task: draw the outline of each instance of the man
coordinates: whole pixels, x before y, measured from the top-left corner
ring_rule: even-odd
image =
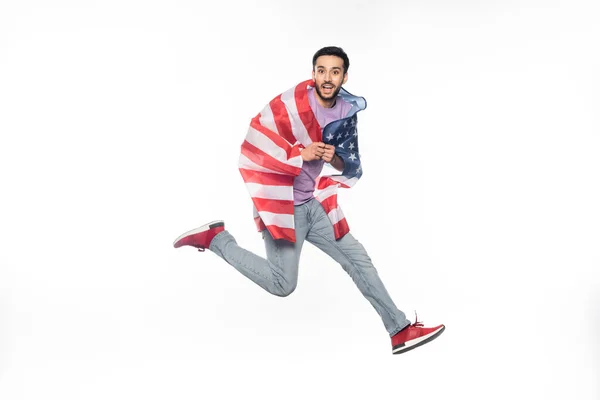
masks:
[[[305,240],[313,244],[337,261],[351,277],[361,292],[379,314],[391,338],[393,354],[400,354],[433,340],[445,330],[444,324],[426,329],[419,321],[412,324],[393,302],[364,248],[349,232],[348,223],[337,203],[337,188],[350,188],[362,175],[357,138],[356,113],[366,108],[366,99],[352,95],[342,88],[348,78],[349,58],[339,47],[325,47],[314,53],[312,78],[277,96],[251,122],[249,130],[241,149],[239,168],[254,203],[255,222],[263,235],[267,255],[266,259],[240,247],[230,233],[224,229],[224,221],[216,221],[185,233],[175,240],[174,247],[191,246],[201,251],[209,249],[268,292],[278,296],[289,296],[296,288],[301,250]],[[326,162],[339,172],[332,175],[321,175]]]

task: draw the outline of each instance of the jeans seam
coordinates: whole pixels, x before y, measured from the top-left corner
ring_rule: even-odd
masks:
[[[281,277],[276,276],[275,272],[273,268],[270,268],[274,283],[278,286],[283,292],[283,288],[281,282]],[[280,250],[279,246],[275,246],[276,266],[276,267],[281,269],[281,265],[282,265],[281,261],[281,257]],[[269,263],[268,259],[267,262]]]

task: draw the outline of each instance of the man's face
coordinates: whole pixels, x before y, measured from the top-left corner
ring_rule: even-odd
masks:
[[[347,73],[344,73],[343,60],[336,56],[327,55],[318,57],[312,73],[316,91],[318,95],[322,100],[327,101],[334,99],[338,94],[342,86],[347,81]]]

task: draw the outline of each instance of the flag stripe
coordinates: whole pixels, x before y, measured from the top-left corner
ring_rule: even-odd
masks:
[[[290,143],[295,143],[296,139],[293,134],[292,128],[288,114],[285,104],[281,101],[281,94],[271,101],[269,105],[271,110],[278,133]]]
[[[255,129],[251,127],[248,131],[246,138],[246,141],[263,151],[280,160],[287,160],[292,150],[292,147],[289,147],[287,151],[280,147],[271,139]]]
[[[300,173],[301,169],[302,168],[286,164],[276,159],[270,155],[259,149],[245,140],[242,146],[242,154],[255,163],[263,166],[273,172],[280,172],[291,175],[296,176]]]
[[[335,224],[344,219],[344,215],[341,209],[342,208],[337,207],[336,208],[328,212],[328,216],[331,221]]]
[[[263,185],[265,184],[247,182],[246,186],[250,194],[253,198],[257,198],[279,200],[289,200],[293,201],[293,188],[288,186],[279,186]]]
[[[281,239],[286,240],[291,242],[295,242],[295,230],[292,228],[284,228],[277,226],[273,225],[270,225],[266,227],[268,228],[269,232],[274,239]]]
[[[259,116],[259,124],[274,132],[275,133],[279,134],[270,105],[268,105],[264,107]]]
[[[261,218],[265,224],[265,225],[270,226],[276,226],[280,228],[289,228],[294,229],[294,214],[282,214],[264,211],[260,213]]]
[[[268,228],[265,225],[260,217],[261,216],[255,216],[254,219],[258,231],[262,231]]]
[[[292,129],[294,137],[301,143],[306,147],[314,141],[310,137],[306,128],[298,117],[298,111],[296,106],[295,93],[295,89],[291,89],[281,94],[281,99],[286,106],[290,113],[288,114],[292,116],[291,123]]]
[[[278,146],[282,148],[285,152],[289,154],[295,142],[289,142],[284,138],[276,133],[265,127],[260,124],[260,114],[251,120],[250,127],[258,131],[267,137],[271,140]]]
[[[246,157],[242,152],[239,159],[239,167],[241,172],[241,168],[242,169],[271,174],[278,174],[286,176],[284,172],[274,171],[260,166],[251,160]]]
[[[315,193],[315,197],[322,203],[328,199],[331,196],[337,195],[337,187],[333,185],[323,190],[317,190]]]
[[[338,183],[335,181],[330,177],[321,177],[319,180],[317,187],[317,189],[322,190],[323,190],[333,185],[335,185]]]
[[[254,170],[241,168],[240,167],[240,171],[245,182],[252,183],[260,183],[268,185],[273,185],[288,186],[292,185],[295,177],[290,175],[286,175],[273,173],[253,171]]]
[[[346,218],[343,218],[343,219],[339,221],[333,225],[335,237],[338,239],[342,237],[350,231]]]
[[[349,188],[353,186],[359,179],[355,177],[349,179],[345,177],[341,176],[326,176],[320,178],[317,187],[320,191],[321,190],[325,189],[333,185],[338,185],[344,188]]]
[[[310,105],[308,98],[308,92],[306,89],[306,85],[298,85],[295,90],[295,102],[299,117],[305,127],[312,142],[317,142],[322,141],[322,129],[319,124]]]
[[[338,207],[337,202],[337,195],[334,191],[333,195],[330,196],[324,199],[319,199],[320,203],[322,204],[324,209],[327,214],[332,210],[337,208]]]
[[[286,214],[293,214],[294,210],[294,200],[279,200],[258,198],[254,197],[253,200],[255,207],[259,211],[263,211],[275,213]]]

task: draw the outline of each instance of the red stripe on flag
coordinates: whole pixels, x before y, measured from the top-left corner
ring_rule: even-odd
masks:
[[[339,183],[328,177],[321,177],[318,183],[318,189],[321,190],[333,185],[337,185]]]
[[[273,212],[271,213],[294,215],[294,200],[280,200],[268,199],[252,197],[253,202],[257,210],[258,211]]]
[[[329,212],[337,208],[337,195],[332,195],[322,201],[321,202],[326,213],[329,214]]]
[[[257,227],[257,230],[260,232],[266,229],[266,227],[261,218],[259,217],[255,217],[254,220]]]
[[[249,169],[241,168],[239,169],[245,183],[259,183],[264,185],[281,186],[292,186],[294,181],[295,176],[278,174],[251,170]]]
[[[350,188],[350,186],[335,180],[329,177],[321,177],[318,182],[317,187],[320,191],[330,186],[335,185],[339,185],[339,187],[344,188]]]
[[[343,219],[339,221],[335,224],[333,225],[335,237],[337,241],[338,240],[341,239],[344,235],[348,233],[350,230],[345,217]]]
[[[281,94],[275,98],[269,103],[279,135],[285,139],[291,144],[296,143],[296,138],[294,137],[292,128],[287,109],[285,105],[281,99]]]
[[[308,133],[309,136],[313,142],[318,142],[322,141],[322,129],[319,124],[309,103],[307,85],[314,85],[313,80],[308,80],[296,86],[295,91],[295,101],[299,116]]]
[[[274,239],[282,239],[287,240],[291,242],[295,242],[295,233],[294,229],[288,228],[284,228],[273,225],[270,225],[266,227],[268,228],[270,233]]]
[[[295,176],[299,175],[301,168],[291,166],[280,161],[268,154],[246,141],[241,145],[242,153],[249,159],[258,165],[271,170]]]
[[[291,242],[295,242],[295,233],[294,229],[288,228],[284,228],[273,225],[266,226],[260,217],[255,217],[254,220],[258,231],[261,232],[266,229],[268,229],[270,234],[275,239],[282,239],[287,240]]]

